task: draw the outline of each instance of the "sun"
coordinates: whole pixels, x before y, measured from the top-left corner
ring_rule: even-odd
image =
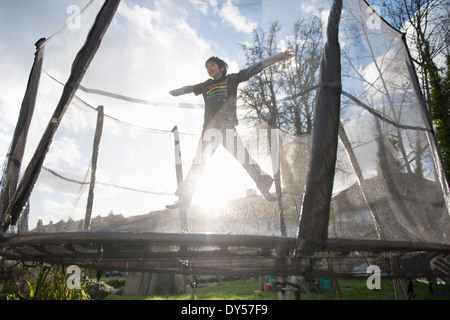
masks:
[[[210,211],[214,211],[221,208],[228,200],[244,197],[248,189],[256,187],[253,181],[248,175],[241,165],[225,151],[219,149],[209,161],[200,178],[197,185],[195,194],[192,203],[201,206]]]

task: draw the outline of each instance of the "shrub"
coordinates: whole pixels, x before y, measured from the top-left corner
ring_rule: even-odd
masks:
[[[25,280],[27,284],[28,288],[27,292],[21,291],[20,292],[7,295],[9,300],[89,300],[90,298],[86,291],[86,282],[82,283],[80,289],[69,289],[67,286],[68,275],[64,267],[50,266],[45,265],[36,276],[27,267],[23,267],[28,275],[28,280]]]

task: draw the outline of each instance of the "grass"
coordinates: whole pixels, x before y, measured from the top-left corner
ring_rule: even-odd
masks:
[[[259,279],[242,279],[218,284],[200,283],[195,292],[195,300],[277,300],[277,293],[269,293],[261,291],[261,287]],[[381,280],[381,290],[372,290],[368,289],[364,280],[343,280],[339,282],[343,300],[395,300],[393,280]],[[435,296],[431,296],[428,289],[428,285],[417,281],[413,282],[415,296],[412,300],[450,300],[450,285],[446,285],[434,286]],[[141,296],[131,296],[113,295],[108,297],[109,300],[189,300],[191,297],[191,290],[187,288],[186,293],[163,295]],[[301,297],[302,300],[330,300],[330,295],[328,292],[324,293],[316,293],[309,294],[303,293]],[[333,295],[332,300],[341,300],[337,292]],[[406,296],[402,294],[401,299],[406,301]],[[405,281],[405,287],[409,283]]]
[[[260,291],[260,285],[259,281],[238,280],[220,284],[200,284],[195,291],[195,300],[275,300],[277,295]],[[191,290],[187,288],[185,293],[173,294],[164,294],[148,296],[129,296],[115,295],[108,297],[112,300],[191,300]]]

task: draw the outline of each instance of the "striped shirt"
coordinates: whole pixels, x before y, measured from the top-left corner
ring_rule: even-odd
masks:
[[[227,75],[218,80],[209,79],[202,83],[181,88],[172,91],[173,95],[177,96],[182,94],[193,93],[197,95],[202,94],[205,102],[205,106],[204,123],[203,128],[216,128],[221,129],[228,128],[232,128],[238,124],[236,106],[238,87],[239,83],[249,80],[249,78],[260,72],[265,68],[275,63],[283,60],[283,53],[279,53],[236,73]]]

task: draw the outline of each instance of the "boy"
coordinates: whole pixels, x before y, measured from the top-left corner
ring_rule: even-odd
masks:
[[[193,93],[197,95],[202,94],[205,102],[204,121],[202,135],[196,157],[187,177],[179,187],[176,193],[180,200],[174,204],[165,206],[169,209],[185,209],[189,207],[195,190],[195,184],[205,165],[205,156],[211,156],[215,151],[217,146],[223,143],[223,137],[229,139],[230,134],[237,144],[232,143],[233,146],[241,147],[245,155],[242,165],[251,177],[266,200],[271,201],[278,199],[269,192],[274,179],[262,170],[250,156],[241,141],[235,129],[238,123],[236,107],[237,91],[239,83],[249,80],[249,78],[275,63],[293,57],[292,51],[286,50],[261,61],[235,74],[226,75],[228,66],[223,60],[216,57],[211,57],[206,61],[205,66],[208,74],[211,78],[202,83],[183,87],[169,92],[172,96],[178,96],[184,94]],[[233,150],[227,150],[237,158]],[[249,159],[248,164],[245,159]]]

